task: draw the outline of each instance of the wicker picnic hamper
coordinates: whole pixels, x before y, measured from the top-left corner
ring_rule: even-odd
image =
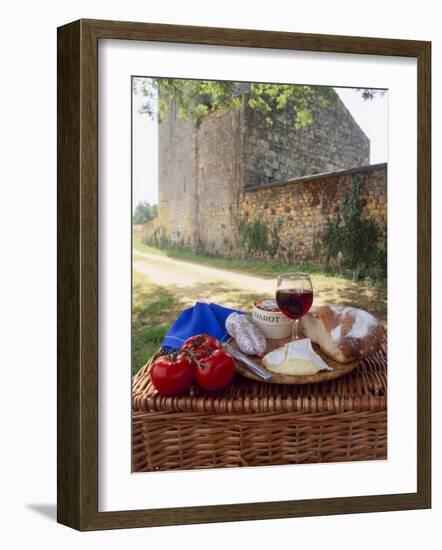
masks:
[[[133,410],[132,417],[132,468],[134,472],[179,469],[210,468],[385,459],[387,454],[387,347],[386,340],[380,353],[365,360],[351,373],[332,381],[301,386],[268,384],[254,381],[237,376],[233,384],[223,392],[212,394],[195,387],[187,395],[176,397],[161,397],[153,387],[149,376],[151,363],[160,352],[133,378],[132,397]]]

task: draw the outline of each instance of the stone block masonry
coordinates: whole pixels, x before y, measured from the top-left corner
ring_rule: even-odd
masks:
[[[238,217],[240,193],[243,181],[242,158],[243,127],[241,123],[243,114],[241,110],[218,110],[204,116],[197,128],[189,121],[179,119],[173,105],[166,117],[159,125],[159,194],[158,217],[144,228],[160,246],[172,246],[185,248],[195,251],[209,251],[214,254],[223,255],[232,250],[237,237],[236,222]]]
[[[383,163],[349,170],[339,171],[253,187],[246,187],[239,194],[239,204],[234,206],[227,217],[229,206],[227,202],[217,204],[215,200],[212,208],[218,211],[218,218],[210,215],[201,221],[201,235],[211,235],[204,226],[211,226],[212,235],[224,235],[214,248],[214,237],[208,236],[210,240],[204,249],[204,242],[200,243],[205,252],[227,257],[250,257],[267,260],[278,259],[289,263],[309,261],[317,258],[317,245],[320,241],[328,221],[340,211],[344,197],[351,191],[352,177],[357,177],[361,187],[361,198],[365,215],[371,218],[385,235],[387,230],[387,164]],[[266,227],[270,245],[261,250],[247,251],[238,229],[241,223],[252,224],[257,221]],[[136,226],[136,238],[143,238],[155,244],[154,239],[163,231],[159,215],[142,226]],[[278,245],[272,256],[271,233],[274,228]],[[221,227],[222,223],[229,223],[230,238],[226,239]]]
[[[315,259],[317,243],[320,242],[328,221],[341,210],[343,198],[351,191],[352,177],[357,177],[361,187],[361,198],[365,215],[373,220],[385,235],[387,228],[387,164],[380,164],[291,180],[286,182],[245,188],[240,209],[240,220],[247,225],[257,221],[266,226],[269,233],[275,227],[279,244],[275,257],[290,262],[301,262]],[[251,252],[252,257],[266,259],[272,258],[268,250]]]
[[[247,255],[265,259],[278,258],[289,262],[309,260],[315,255],[315,246],[331,216],[338,211],[344,196],[350,191],[352,174],[357,174],[361,183],[365,212],[375,220],[381,228],[386,228],[386,165],[368,166],[370,146],[369,141],[338,97],[331,105],[311,104],[313,123],[302,129],[296,129],[293,106],[272,112],[272,124],[268,124],[263,115],[247,106],[246,95],[242,95],[242,107],[238,109],[221,108],[208,113],[196,124],[179,118],[175,106],[171,106],[163,121],[159,125],[159,193],[158,216],[134,231],[155,246],[184,248],[195,252],[235,258]],[[253,249],[245,246],[243,229],[254,223],[266,232],[267,245]]]
[[[314,102],[309,107],[314,122],[303,128],[295,128],[293,106],[288,105],[286,109],[273,113],[273,122],[270,126],[259,112],[246,108],[244,112],[244,183],[246,187],[296,178],[315,174],[368,165],[370,157],[370,141],[357,124],[337,94],[334,103],[324,106]]]

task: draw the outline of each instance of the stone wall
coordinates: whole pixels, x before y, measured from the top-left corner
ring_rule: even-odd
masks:
[[[155,217],[142,224],[133,225],[133,239],[138,240],[144,242],[151,242],[160,235],[159,230],[160,225],[158,216]]]
[[[237,221],[239,214],[239,202],[243,186],[242,159],[242,130],[241,123],[242,113],[238,110],[229,111],[225,110],[212,112],[202,120],[194,136],[195,150],[195,156],[196,214],[194,220],[198,234],[197,248],[214,254],[225,255],[233,251],[237,238]]]
[[[240,211],[240,221],[249,225],[257,220],[266,226],[269,233],[281,219],[280,226],[277,231],[277,237],[280,241],[277,257],[284,260],[299,262],[312,259],[315,254],[315,243],[319,242],[328,220],[339,212],[345,195],[351,191],[352,177],[356,176],[361,186],[361,196],[365,214],[374,220],[385,233],[387,226],[387,164],[379,164],[355,169],[297,179],[277,184],[268,184],[244,189]],[[271,257],[268,251],[259,251],[250,254],[254,257],[267,259]]]
[[[260,219],[271,231],[277,221],[281,220],[279,253],[285,258],[306,259],[312,255],[314,243],[332,213],[338,209],[341,200],[350,187],[351,175],[347,173],[319,175],[313,178],[293,179],[293,175],[333,170],[337,167],[352,168],[368,163],[369,141],[357,125],[340,100],[327,108],[312,106],[315,122],[301,131],[294,128],[293,110],[274,113],[274,124],[269,127],[260,115],[245,108],[238,110],[221,109],[205,115],[197,125],[179,118],[173,105],[159,126],[159,193],[158,216],[134,231],[134,235],[163,247],[173,246],[223,256],[238,257],[244,255],[244,247],[239,230],[241,222],[247,224]],[[360,173],[367,213],[386,223],[386,167],[362,167]],[[267,258],[270,253],[260,252],[257,256]],[[274,181],[291,178],[287,183]]]
[[[368,165],[370,156],[370,141],[357,124],[337,94],[335,94],[335,101],[323,107],[317,101],[309,105],[314,121],[306,127],[298,130],[295,126],[293,105],[288,104],[286,108],[272,113],[273,122],[270,126],[260,112],[246,108],[244,112],[244,181],[246,186],[251,186],[286,180],[309,175]]]
[[[159,199],[157,220],[145,226],[145,231],[166,245],[186,247],[194,251],[209,250],[215,254],[224,254],[226,250],[232,250],[237,239],[237,225],[235,221],[238,217],[240,192],[242,188],[243,177],[242,166],[242,112],[238,110],[219,110],[206,115],[197,128],[190,122],[179,119],[173,106],[159,126]]]
[[[328,220],[340,211],[343,199],[351,190],[352,178],[356,176],[361,186],[361,196],[365,215],[373,219],[381,230],[386,234],[387,226],[387,164],[379,164],[354,169],[296,179],[281,183],[272,183],[255,187],[247,187],[235,194],[222,186],[222,174],[215,190],[219,195],[211,194],[207,179],[200,186],[200,210],[197,224],[189,223],[189,233],[196,228],[200,244],[193,251],[202,251],[226,257],[252,257],[262,259],[272,259],[271,248],[271,233],[274,228],[278,244],[275,258],[289,262],[300,262],[312,260],[317,253],[316,246],[320,241]],[[241,223],[250,225],[257,221],[267,228],[269,247],[262,251],[248,251],[238,229]],[[134,238],[148,241],[165,239],[161,246],[169,246],[168,233],[160,214],[143,225],[134,227]],[[202,202],[206,205],[203,212],[201,206]],[[187,246],[176,242],[180,246]]]
[[[194,222],[196,215],[197,195],[195,160],[194,128],[192,122],[178,119],[174,104],[166,117],[158,126],[159,136],[158,148],[159,160],[159,188],[158,219],[156,223],[149,226],[157,230],[160,235],[175,245],[194,247],[197,237]]]

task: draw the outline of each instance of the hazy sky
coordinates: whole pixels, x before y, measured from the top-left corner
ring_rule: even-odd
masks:
[[[157,121],[151,120],[148,115],[138,113],[139,109],[145,99],[142,95],[138,94],[133,96],[133,203],[134,207],[141,201],[145,200],[155,205],[158,201],[158,146]],[[371,143],[370,164],[386,162],[388,158],[388,92],[383,96],[377,96],[372,100],[364,100],[358,92],[349,88],[334,88],[358,124],[368,137]]]

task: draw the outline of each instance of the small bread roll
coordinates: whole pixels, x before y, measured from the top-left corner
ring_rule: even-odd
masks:
[[[334,306],[319,306],[311,309],[301,320],[301,324],[304,335],[319,345],[322,351],[338,362],[346,363],[361,359],[375,354],[380,350],[383,338],[383,328],[379,321],[371,314],[363,310],[351,307]]]

